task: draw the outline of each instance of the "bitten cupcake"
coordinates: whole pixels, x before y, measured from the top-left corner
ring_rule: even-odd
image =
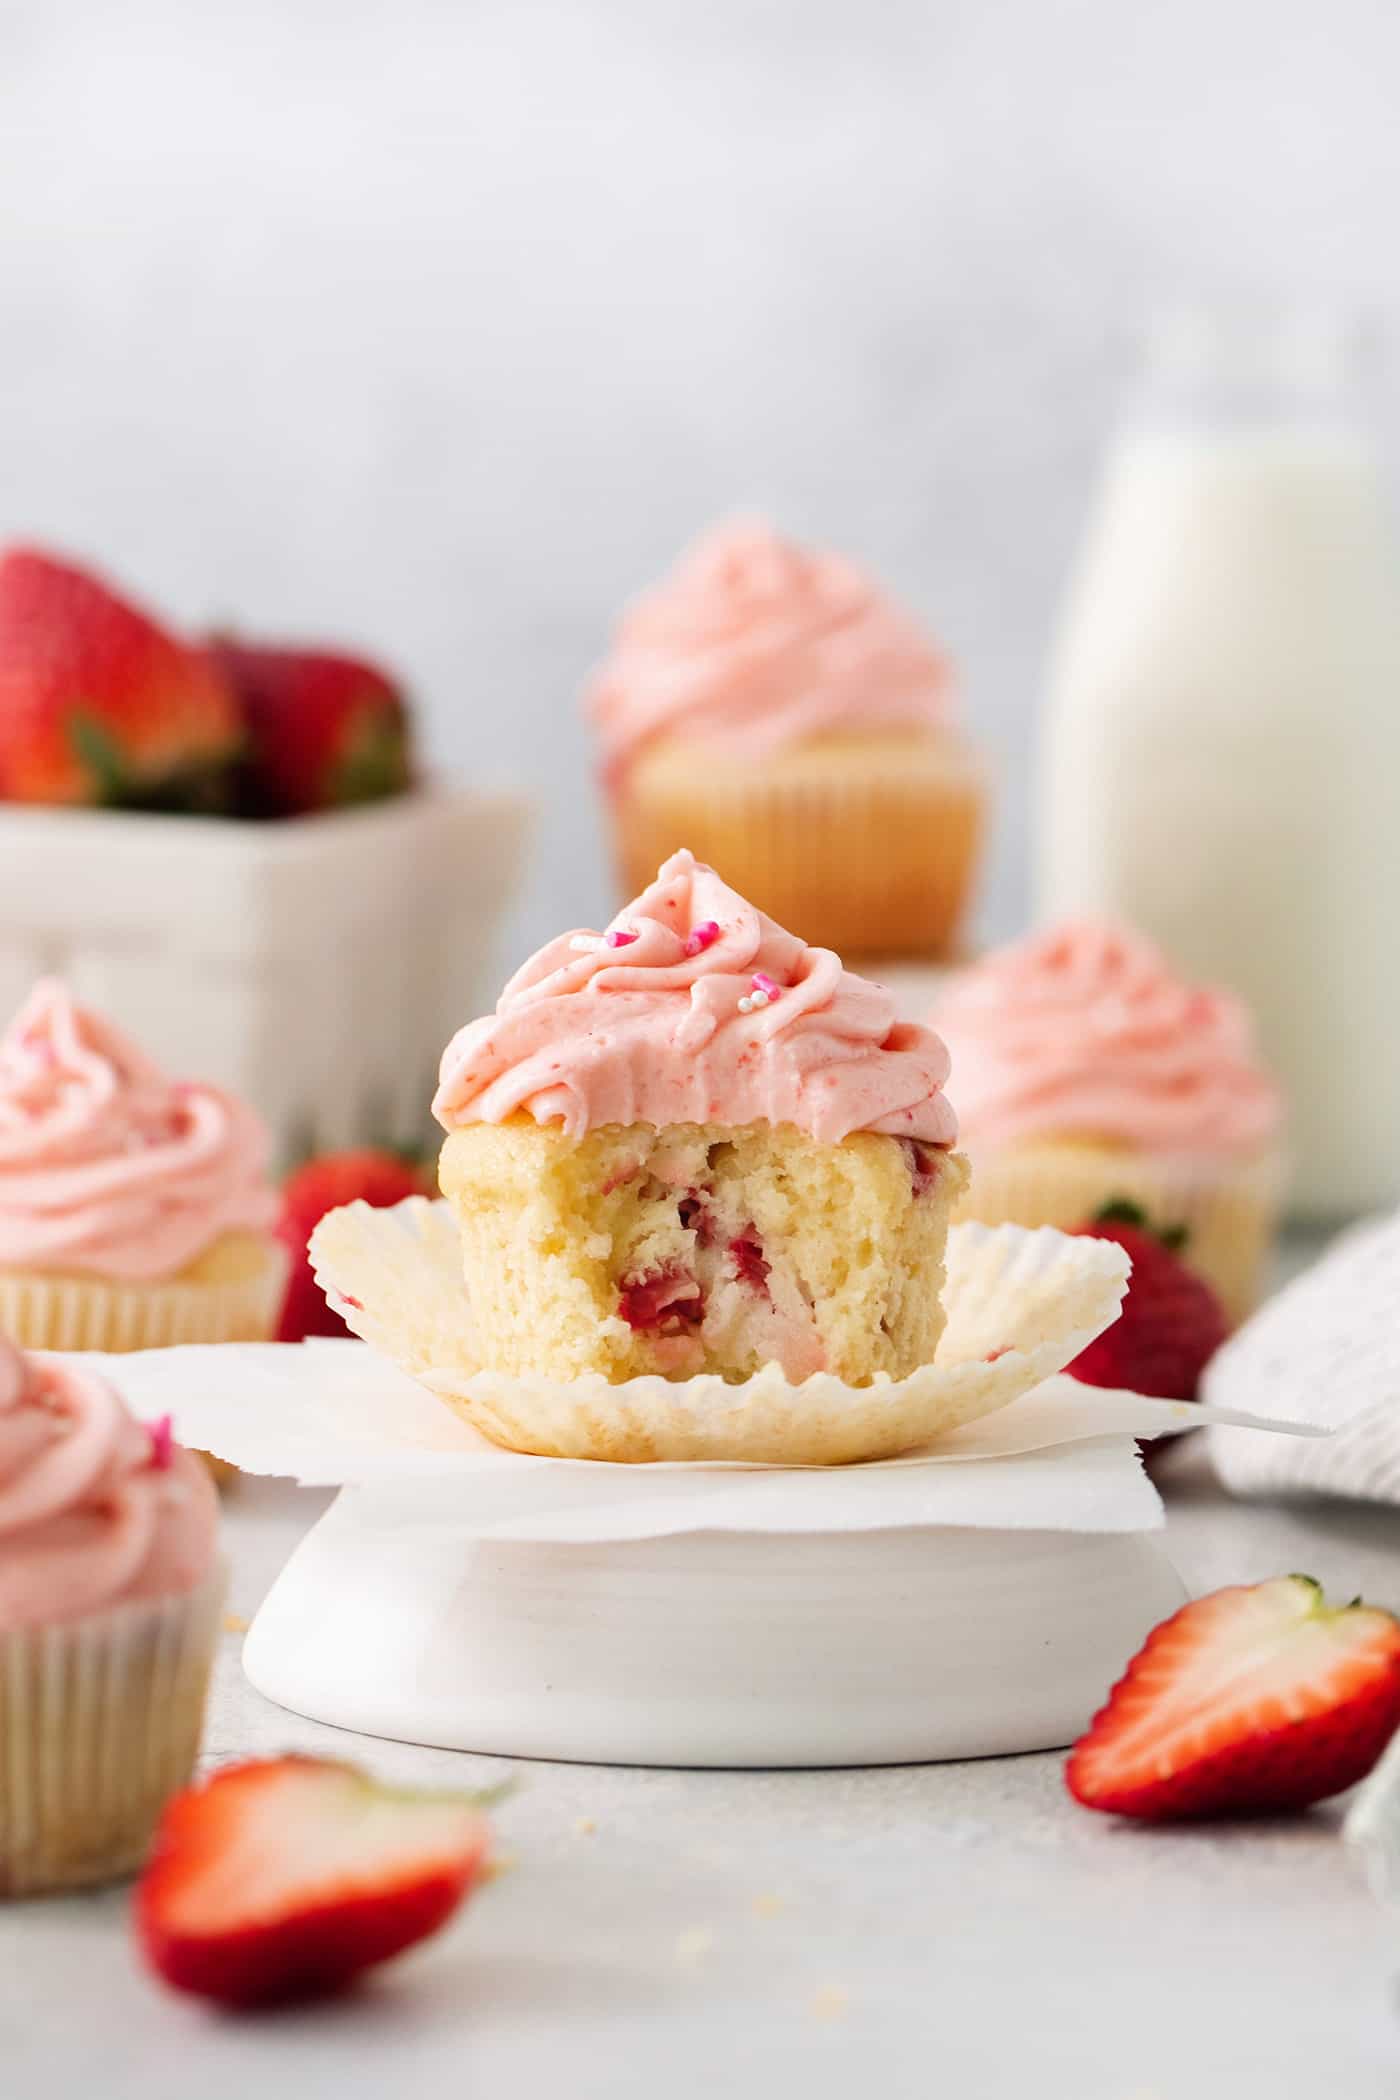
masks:
[[[759,522],[723,526],[698,542],[666,578],[623,613],[608,657],[589,681],[585,704],[600,740],[623,894],[639,891],[662,860],[686,841],[763,910],[815,942],[855,955],[939,957],[955,948],[981,845],[986,797],[984,768],[959,724],[953,675],[945,658],[904,611],[845,557],[795,546]]]
[[[0,1895],[13,1896],[110,1880],[140,1865],[164,1801],[189,1778],[198,1747],[210,1666],[219,1630],[224,1575],[217,1561],[217,1496],[202,1466],[172,1441],[168,1419],[147,1428],[134,1421],[108,1383],[67,1363],[30,1359],[0,1339]]]
[[[287,1258],[272,1233],[278,1202],[267,1172],[268,1140],[253,1110],[211,1086],[172,1081],[109,1023],[78,1003],[60,983],[40,982],[0,1043],[0,1328],[29,1348],[127,1351],[180,1343],[267,1338],[275,1329]]]
[[[974,1170],[960,1215],[992,1223],[1078,1227],[1113,1200],[1131,1202],[1157,1227],[1183,1227],[1185,1259],[1215,1286],[1233,1322],[1256,1303],[1282,1189],[1281,1092],[1260,1062],[1250,1016],[1232,995],[1183,983],[1151,943],[1120,926],[1087,922],[1062,925],[995,952],[955,979],[933,1017],[953,1056],[961,1130]]]
[[[932,1360],[943,1325],[944,1248],[950,1212],[965,1184],[942,1042],[927,1028],[897,1022],[890,995],[778,926],[685,850],[601,933],[561,934],[509,982],[493,1015],[464,1027],[445,1051],[434,1111],[449,1133],[441,1157],[441,1185],[460,1222],[465,1277],[484,1367],[559,1381],[709,1374],[737,1383],[774,1363],[794,1385],[821,1370],[854,1387],[909,1374]]]

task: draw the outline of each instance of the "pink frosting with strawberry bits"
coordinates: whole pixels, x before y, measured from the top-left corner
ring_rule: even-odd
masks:
[[[173,1083],[110,1024],[77,1003],[60,983],[40,982],[0,1043],[0,1267],[41,1272],[94,1274],[127,1282],[170,1278],[228,1231],[268,1229],[278,1205],[267,1173],[267,1134],[252,1109],[210,1086]]]
[[[762,522],[735,522],[702,537],[661,583],[630,605],[617,625],[609,657],[589,681],[584,704],[601,738],[606,775],[615,782],[644,748],[661,738],[701,742],[737,756],[760,759],[783,747],[831,733],[945,727],[953,715],[953,679],[949,665],[911,618],[853,563],[836,554],[809,550],[783,539]]]
[[[929,1028],[899,1022],[887,991],[845,970],[834,952],[805,946],[728,888],[715,873],[684,850],[668,860],[645,893],[620,913],[605,934],[562,934],[527,962],[505,988],[494,1014],[462,1028],[445,1051],[433,1112],[448,1130],[473,1122],[498,1123],[519,1112],[578,1137],[601,1124],[790,1124],[827,1144],[860,1130],[912,1137],[936,1146],[954,1143],[958,1125],[943,1090],[950,1064],[943,1043]]]
[[[106,1380],[54,1358],[28,1358],[0,1337],[0,1631],[71,1620],[124,1604],[186,1593],[198,1586],[213,1567],[218,1526],[217,1495],[202,1462],[170,1440],[164,1422],[149,1430],[134,1420]]]
[[[1254,1154],[1277,1137],[1282,1119],[1280,1091],[1259,1062],[1250,1016],[1235,997],[1182,982],[1152,943],[1123,927],[1093,921],[1058,926],[994,953],[956,979],[933,1018],[951,1046],[962,1129],[971,1150],[1026,1139],[1081,1135],[1119,1142],[1159,1154]]]

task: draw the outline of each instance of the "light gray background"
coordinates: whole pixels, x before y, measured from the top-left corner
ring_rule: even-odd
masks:
[[[236,0],[0,0],[0,525],[93,555],[175,614],[363,643],[405,667],[422,699],[431,750],[453,766],[532,782],[547,811],[514,939],[606,909],[599,817],[574,695],[618,602],[715,515],[749,505],[865,557],[924,613],[963,661],[970,714],[1004,762],[1005,791],[984,923],[1007,931],[1025,907],[1027,789],[1045,633],[1102,439],[1133,363],[1140,321],[1164,298],[1234,285],[1394,308],[1400,13],[1392,0],[864,0]]]

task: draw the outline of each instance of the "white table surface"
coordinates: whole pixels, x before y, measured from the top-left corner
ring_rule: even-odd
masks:
[[[1352,2100],[1400,2094],[1400,1923],[1379,1912],[1339,1840],[1335,1806],[1289,1824],[1152,1832],[1082,1812],[1064,1793],[1059,1755],[946,1766],[826,1773],[721,1774],[527,1765],[497,1821],[508,1866],[445,1933],[343,2002],[254,2020],[215,2017],[151,1984],[133,1958],[122,1891],[11,1906],[0,1913],[0,2100],[283,2100],[364,2100],[384,2094],[638,2100],[785,2095],[964,2100],[1034,2093],[1036,2100],[1289,2100],[1317,2094]],[[1193,1591],[1301,1568],[1335,1591],[1400,1606],[1400,1513],[1335,1503],[1288,1510],[1227,1502],[1189,1442],[1167,1464],[1168,1546]],[[299,1720],[271,1706],[244,1683],[233,1631],[225,1636],[206,1744],[211,1761],[293,1747],[359,1757],[387,1776],[460,1785],[498,1780],[505,1762],[367,1741]],[[274,1483],[242,1483],[230,1502],[235,1612],[248,1616],[322,1497]]]

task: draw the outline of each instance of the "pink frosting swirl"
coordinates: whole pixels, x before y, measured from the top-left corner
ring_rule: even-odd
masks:
[[[111,1025],[78,1004],[60,983],[40,982],[0,1043],[0,1267],[97,1275],[131,1282],[169,1278],[229,1230],[265,1230],[275,1218],[277,1202],[267,1175],[268,1137],[251,1109],[212,1087],[172,1083]]]
[[[958,977],[934,1016],[952,1051],[961,1124],[971,1150],[1036,1137],[1080,1135],[1101,1137],[1161,1154],[1252,1153],[1269,1144],[1282,1124],[1280,1091],[1259,1063],[1251,1020],[1241,1003],[1222,991],[1188,985],[1176,977],[1153,944],[1119,925],[1085,922],[1062,925],[996,952]]]
[[[195,1588],[212,1568],[218,1527],[217,1496],[205,1468],[192,1454],[170,1443],[163,1424],[151,1431],[138,1424],[106,1381],[55,1358],[27,1358],[0,1337],[0,1630],[73,1619],[126,1603],[180,1594]]]
[[[950,1068],[944,1045],[929,1028],[897,1022],[889,993],[843,969],[835,953],[807,947],[731,891],[713,871],[683,850],[666,862],[653,885],[619,914],[606,934],[561,935],[528,961],[504,989],[495,1014],[463,1027],[445,1050],[434,1111],[446,1129],[526,1113],[540,1124],[558,1122],[572,1138],[605,1124],[702,1122],[791,1124],[827,1144],[858,1130],[909,1136],[937,1146],[953,1143],[958,1125],[942,1089]]]
[[[848,559],[788,543],[763,523],[734,522],[702,537],[661,583],[630,605],[617,625],[609,657],[594,674],[585,692],[585,706],[601,738],[606,776],[615,782],[641,751],[659,737],[701,742],[756,760],[786,746],[842,730],[926,729],[948,725],[954,707],[951,667],[910,618]]]

